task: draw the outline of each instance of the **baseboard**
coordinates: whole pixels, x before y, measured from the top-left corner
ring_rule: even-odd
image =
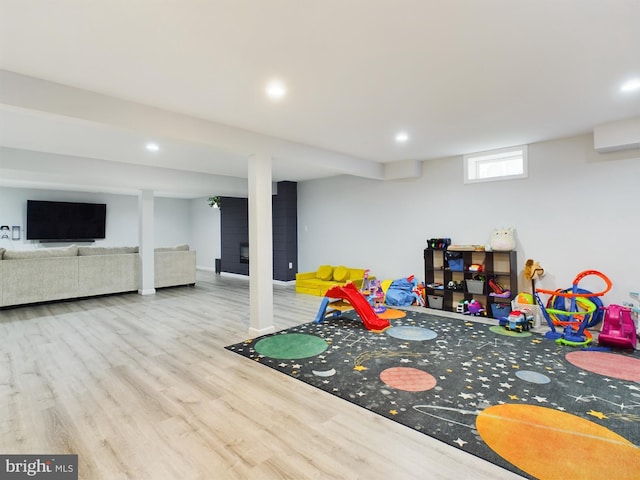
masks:
[[[249,335],[251,338],[255,338],[264,335],[275,332],[275,328],[274,326],[270,326],[265,328],[260,329],[252,328],[254,327],[249,328]]]
[[[215,268],[214,267],[200,266],[196,266],[196,270],[199,271],[215,272]]]
[[[237,278],[242,278],[248,280],[249,280],[250,276],[246,275],[239,274],[227,272],[221,272],[220,275],[223,276]],[[273,284],[276,285],[288,286],[295,285],[295,280],[288,281],[274,280],[273,279]]]

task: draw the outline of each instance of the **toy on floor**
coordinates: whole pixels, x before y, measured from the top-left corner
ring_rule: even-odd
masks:
[[[415,303],[418,304],[424,299],[423,295],[418,286],[418,282],[414,275],[410,275],[409,277],[393,280],[390,284],[386,292],[386,304],[392,306],[409,306]]]
[[[535,298],[550,329],[545,335],[546,338],[553,339],[559,344],[574,346],[587,346],[592,340],[592,334],[587,330],[601,322],[604,313],[602,303],[598,297],[604,296],[612,287],[611,281],[606,275],[594,270],[588,270],[580,273],[575,278],[571,289],[553,291],[542,289],[535,289]],[[597,276],[605,282],[606,286],[604,290],[595,293],[579,288],[580,281],[588,276]],[[540,297],[540,293],[551,295],[545,307]],[[562,332],[556,330],[556,326],[564,327]]]
[[[631,315],[631,309],[620,305],[609,305],[605,310],[606,312],[604,317],[602,329],[598,336],[598,344],[600,345],[626,349],[636,349],[637,343],[636,327]]]
[[[519,292],[515,299],[516,303],[521,304],[528,304],[533,305],[536,303],[533,296],[527,292]]]
[[[320,308],[313,323],[317,324],[322,323],[329,314],[334,317],[341,316],[333,311],[326,312],[333,299],[341,299],[349,302],[361,319],[363,324],[367,329],[377,333],[381,332],[390,327],[390,323],[388,320],[380,319],[376,314],[366,298],[351,281],[343,286],[335,286],[327,290],[321,303]]]
[[[369,284],[368,300],[373,309],[375,313],[382,313],[387,309],[384,305],[385,294],[382,288],[380,280],[372,280]]]
[[[512,311],[508,317],[499,318],[499,324],[508,330],[513,331],[521,332],[529,330],[534,326],[534,317],[532,311],[526,307],[521,309]]]
[[[461,300],[458,304],[456,310],[457,313],[461,313],[466,315],[477,316],[486,315],[486,311],[483,306],[479,301],[475,300]]]
[[[363,276],[362,286],[361,288],[361,292],[365,295],[369,292],[370,288],[370,284],[369,277],[370,271],[369,269],[365,269]]]
[[[421,282],[413,288],[413,293],[415,300],[415,304],[421,307],[425,307],[427,306],[427,302],[425,301],[426,295],[425,296],[424,282]]]

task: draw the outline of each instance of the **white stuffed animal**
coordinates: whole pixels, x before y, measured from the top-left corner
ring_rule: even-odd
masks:
[[[489,243],[490,250],[497,251],[510,251],[516,249],[516,242],[514,236],[514,231],[512,227],[507,228],[495,228],[492,233],[490,238]]]

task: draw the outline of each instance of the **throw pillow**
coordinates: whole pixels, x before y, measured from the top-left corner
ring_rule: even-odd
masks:
[[[316,279],[317,278],[324,281],[331,280],[333,271],[333,267],[330,265],[323,265],[318,268],[316,275]]]
[[[339,266],[334,269],[333,275],[333,279],[338,282],[344,282],[348,280],[349,278],[349,270],[344,266]]]

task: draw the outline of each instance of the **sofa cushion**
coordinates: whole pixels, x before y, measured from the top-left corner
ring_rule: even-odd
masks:
[[[350,268],[349,271],[349,278],[352,279],[362,279],[364,276],[366,270],[364,269],[354,268]]]
[[[302,282],[301,281],[301,285],[325,290],[336,284],[335,282],[331,281],[326,281],[318,279],[312,279],[310,280],[306,280]]]
[[[316,275],[316,279],[328,281],[326,280],[331,280],[333,272],[333,267],[330,265],[323,265],[318,268]]]
[[[89,247],[80,246],[78,249],[78,256],[104,255],[129,254],[138,253],[138,247]]]
[[[188,244],[181,244],[176,246],[168,247],[161,247],[155,248],[156,253],[157,252],[176,251],[189,251],[190,248]]]
[[[6,250],[5,248],[0,248],[0,261],[3,257],[3,255]]]
[[[38,258],[59,257],[70,257],[78,255],[78,246],[74,245],[67,246],[69,247],[51,248],[46,248],[26,250],[5,250],[3,257],[4,260],[22,259]]]
[[[343,266],[339,266],[334,269],[333,274],[333,279],[338,282],[344,282],[348,280],[349,278],[349,269],[346,268],[348,267]]]

